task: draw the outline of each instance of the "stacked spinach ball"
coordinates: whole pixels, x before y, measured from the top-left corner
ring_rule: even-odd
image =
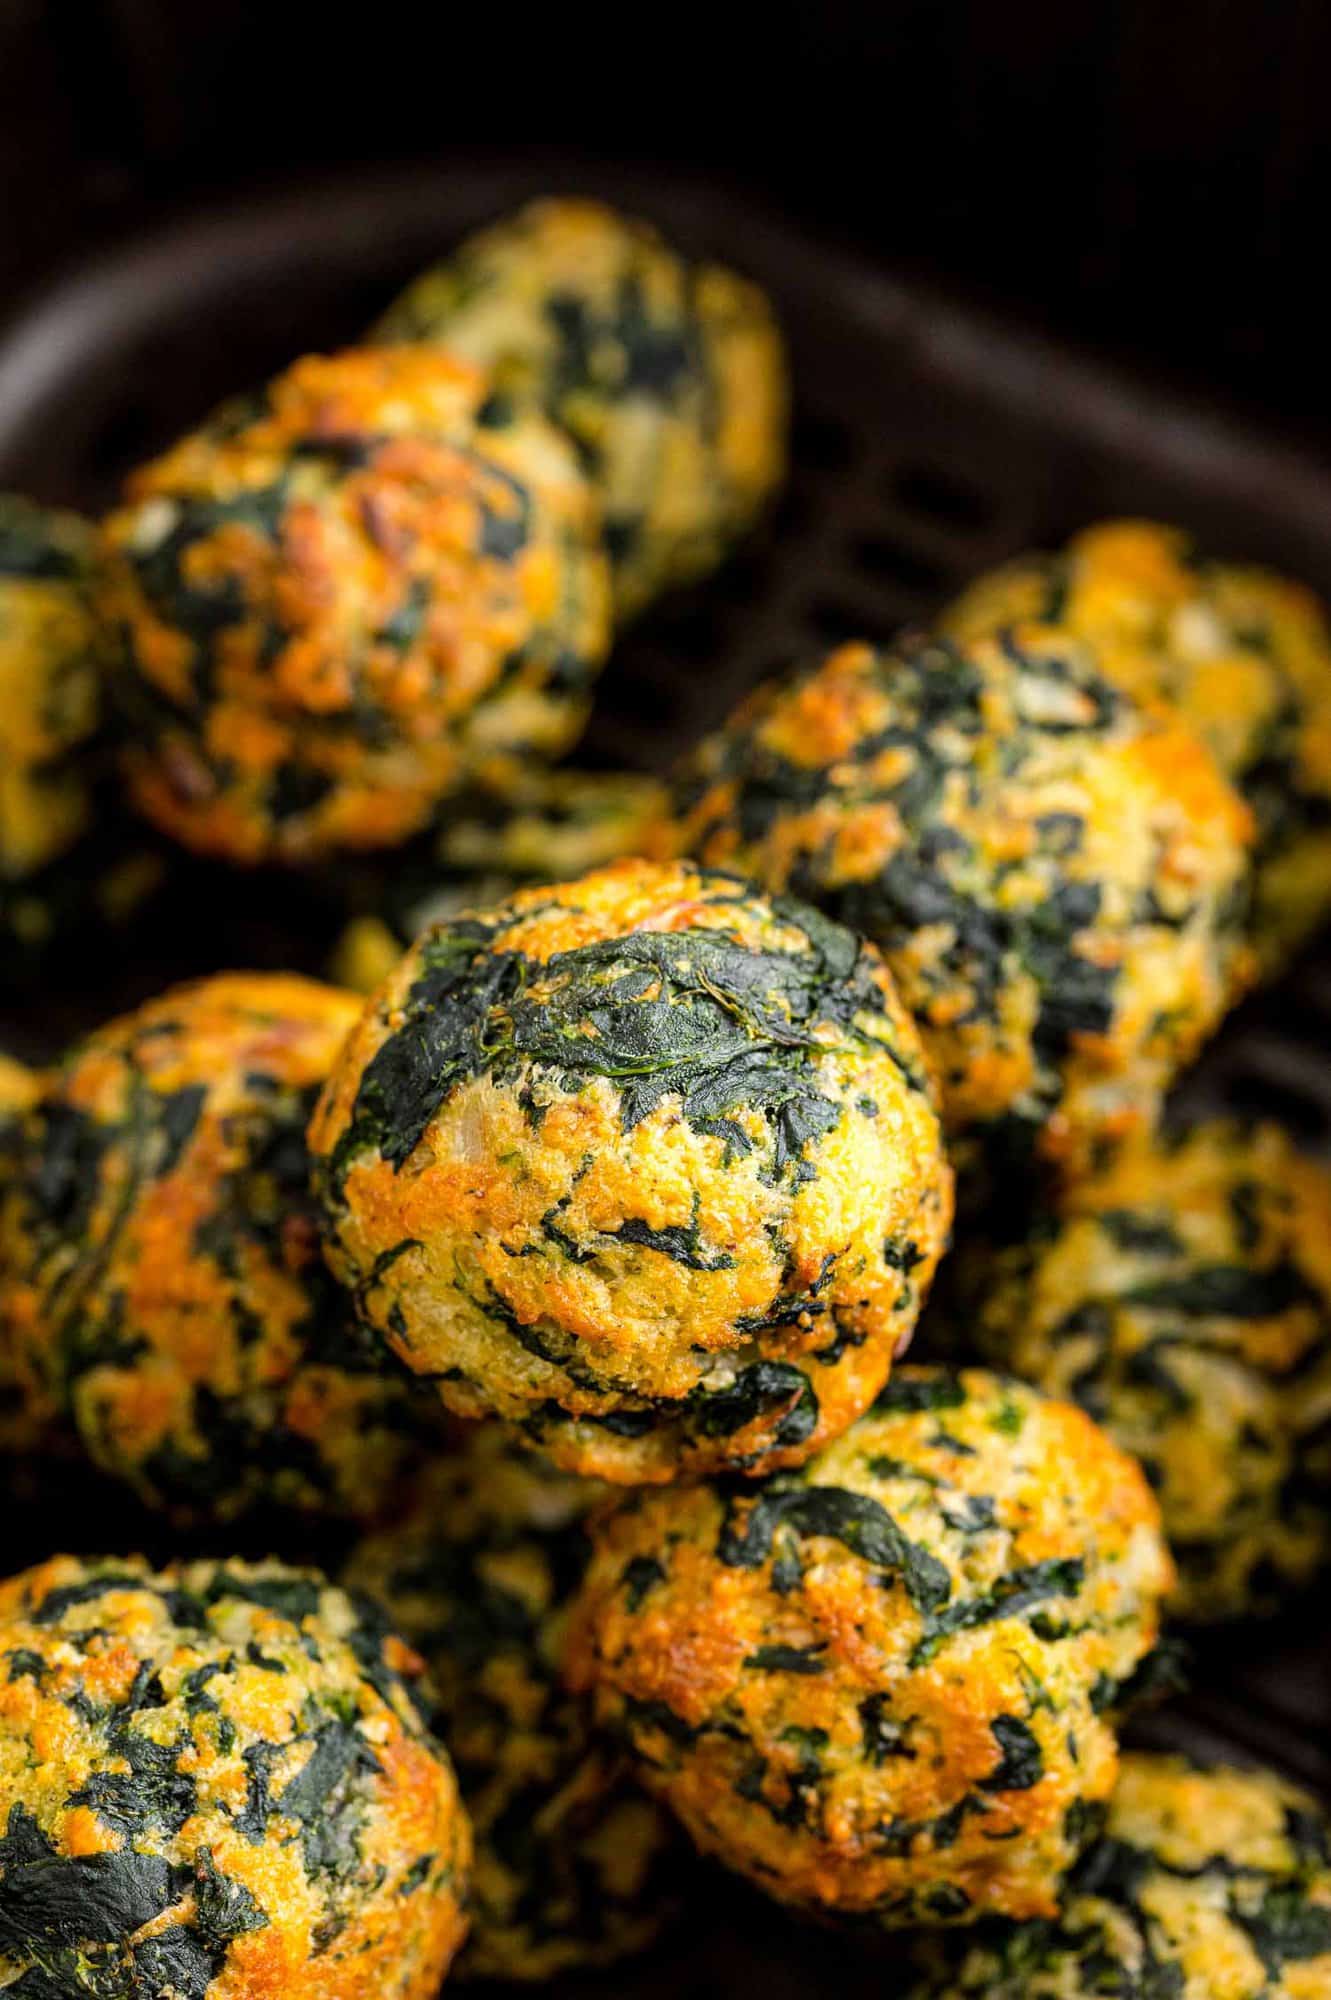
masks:
[[[1174,530],[1112,522],[978,582],[929,634],[852,647],[747,701],[673,780],[563,768],[616,629],[723,562],[782,479],[788,400],[780,333],[759,290],[593,202],[539,202],[471,238],[402,295],[359,348],[301,360],[140,471],[102,530],[13,501],[0,505],[0,934],[12,959],[138,894],[107,815],[108,774],[161,835],[214,861],[293,868],[357,919],[336,957],[349,992],[284,973],[221,973],[151,999],[36,1072],[0,1057],[0,1452],[57,1480],[83,1459],[136,1496],[148,1532],[317,1548],[345,1584],[277,1561],[57,1557],[0,1585],[0,1990],[26,2000],[428,2000],[445,1974],[532,1982],[643,1950],[671,1911],[680,1825],[700,1849],[805,1916],[887,1932],[912,1999],[1322,2000],[1331,1971],[1327,1821],[1280,1780],[1119,1751],[1119,1728],[1161,1677],[1161,1617],[1230,1618],[1281,1605],[1331,1549],[1331,1182],[1273,1130],[1163,1125],[1165,1095],[1253,978],[1279,968],[1324,911],[1331,798],[1331,642],[1320,606],[1285,580],[1204,556]],[[965,1367],[901,1366],[952,1228],[953,1167],[1001,1246],[966,1245]]]
[[[433,1413],[402,1372],[383,1366],[323,1264],[303,1133],[316,1096],[359,1012],[353,996],[294,976],[231,974],[175,990],[90,1036],[33,1088],[15,1122],[0,1185],[0,1373],[34,1434],[53,1420],[71,1427],[95,1464],[182,1521],[227,1519],[261,1502],[357,1518],[377,1514],[431,1436]]]
[[[678,1486],[626,1498],[600,1522],[573,1647],[575,1681],[594,1687],[601,1719],[634,1749],[644,1776],[704,1848],[782,1900],[812,1913],[897,1926],[1054,1915],[1060,1880],[1095,1831],[1117,1774],[1115,1725],[1157,1632],[1160,1597],[1172,1578],[1153,1501],[1140,1470],[1076,1410],[1000,1377],[902,1368],[867,1415],[800,1468],[751,1485]]]
[[[140,1562],[56,1559],[0,1585],[0,1782],[5,1812],[0,1838],[0,1989],[27,2000],[266,1996],[288,2000],[351,2000],[371,1989],[394,2000],[431,2000],[461,1938],[471,1839],[447,1756],[427,1732],[412,1684],[420,1665],[371,1612],[313,1574],[270,1565],[187,1563],[156,1572]]]
[[[960,1167],[993,1173],[1044,1159],[1071,1173],[1144,1121],[1247,984],[1250,815],[1204,744],[1179,721],[1122,693],[1076,636],[1042,628],[957,643],[919,636],[888,652],[849,644],[804,675],[759,689],[700,750],[679,777],[676,844],[709,864],[742,868],[770,890],[805,896],[880,944],[934,1062]]]
[[[1161,1501],[1166,1532],[1180,1567],[1173,1611],[1195,1622],[1249,1616],[1278,1608],[1312,1579],[1331,1553],[1331,1486],[1324,1467],[1331,1427],[1331,1176],[1270,1124],[1251,1129],[1223,1121],[1147,1136],[1128,1147],[1113,1164],[1070,1190],[1021,1243],[970,1258],[965,1327],[990,1361],[1081,1405],[1142,1463]]]
[[[59,950],[123,921],[149,899],[162,877],[162,858],[129,828],[110,793],[110,742],[103,679],[111,644],[94,606],[98,538],[92,523],[64,510],[43,509],[15,495],[0,494],[0,986],[35,977]]]
[[[375,332],[381,340],[435,343],[490,370],[498,395],[516,407],[538,407],[571,438],[601,499],[618,619],[637,613],[669,587],[694,581],[716,567],[757,518],[784,474],[787,389],[782,341],[768,302],[760,289],[714,263],[690,263],[667,245],[655,230],[591,201],[541,201],[465,241],[449,260],[422,275],[392,306]]]
[[[798,1462],[868,1406],[909,1334],[948,1231],[952,1195],[930,1081],[916,1036],[876,951],[804,905],[768,902],[735,876],[631,861],[426,930],[370,1005],[341,1053],[310,1130],[333,1267],[390,1348],[461,1416],[504,1415],[566,1469],[625,1482]]]
[[[1028,555],[978,580],[944,613],[943,629],[965,641],[1006,629],[1036,625],[1074,634],[1091,645],[1104,674],[1139,700],[1167,702],[1205,742],[1251,804],[1258,832],[1253,931],[1264,973],[1271,976],[1305,943],[1326,914],[1331,891],[1331,629],[1323,605],[1308,588],[1257,566],[1217,560],[1179,530],[1141,521],[1110,521],[1087,529],[1054,555]]]
[[[124,640],[119,694],[134,731],[125,754],[127,781],[136,806],[168,835],[197,851],[239,863],[312,861],[340,851],[395,846],[424,825],[439,802],[471,776],[529,756],[556,756],[577,737],[608,642],[608,586],[595,502],[566,441],[535,412],[496,409],[484,374],[442,352],[409,346],[303,358],[251,402],[227,406],[209,424],[130,480],[126,503],[105,525],[104,611]]]

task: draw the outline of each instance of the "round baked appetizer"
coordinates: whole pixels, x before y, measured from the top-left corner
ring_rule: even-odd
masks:
[[[347,923],[336,944],[332,967],[336,982],[368,995],[386,980],[404,950],[424,928],[472,908],[501,901],[525,883],[567,880],[619,859],[642,854],[656,841],[666,808],[666,789],[660,780],[641,774],[530,766],[499,786],[472,789],[452,803],[420,853],[394,857],[391,868],[374,867],[370,881],[353,886],[353,899],[367,906]]]
[[[47,1429],[38,1412],[35,1398],[26,1391],[4,1337],[0,1334],[0,1475],[8,1476],[13,1459],[33,1455],[42,1449]],[[0,1052],[0,1210],[17,1168],[22,1116],[40,1094],[40,1079],[36,1072]],[[9,1283],[3,1234],[0,1234],[0,1297]]]
[[[678,844],[710,865],[740,867],[769,889],[802,895],[879,943],[934,1062],[960,1168],[988,1167],[998,1184],[1017,1182],[1032,1152],[1071,1171],[1142,1121],[1246,984],[1250,816],[1206,749],[1183,727],[1144,710],[1099,673],[1081,644],[1043,630],[958,646],[918,636],[891,653],[849,644],[803,677],[759,689],[698,752],[680,778]]]
[[[431,348],[399,347],[304,358],[250,402],[233,405],[130,480],[126,504],[106,522],[106,609],[124,635],[126,660],[117,681],[130,727],[125,766],[133,799],[151,821],[191,848],[236,862],[306,861],[340,850],[392,846],[422,827],[442,797],[477,773],[565,750],[580,731],[608,641],[608,584],[593,498],[568,445],[534,410],[496,405],[480,372]]]
[[[439,1421],[436,1406],[362,1332],[321,1257],[304,1134],[315,1096],[360,1008],[356,998],[293,976],[228,974],[175,990],[90,1036],[47,1076],[20,1129],[16,1165],[0,1203],[0,1264],[8,1274],[0,1304],[0,1343],[11,1371],[38,1409],[52,1402],[69,1413],[92,1459],[150,1503],[184,1517],[226,1517],[259,1500],[347,1515],[374,1514]]]
[[[1045,1211],[1028,1240],[976,1261],[973,1309],[965,1318],[984,1356],[1054,1394],[1072,1397],[1142,1464],[1161,1502],[1165,1530],[1180,1573],[1172,1610],[1193,1620],[1238,1617],[1273,1609],[1331,1554],[1331,1486],[1319,1493],[1306,1454],[1322,1427],[1331,1425],[1331,1178],[1323,1166],[1301,1156],[1278,1128],[1216,1123],[1135,1141],[1109,1169],[1071,1189],[1058,1212]]]
[[[1165,699],[1206,742],[1252,806],[1258,829],[1253,928],[1264,972],[1273,974],[1322,921],[1331,905],[1331,632],[1324,604],[1307,588],[1259,567],[1213,561],[1181,530],[1142,521],[1111,521],[1087,529],[1055,555],[1031,554],[975,582],[945,614],[944,628],[965,641],[1015,625],[1053,624],[1090,643],[1105,676],[1142,699]]]
[[[95,738],[101,716],[101,661],[89,595],[96,538],[91,526],[72,514],[39,508],[16,496],[0,494],[0,876],[7,885],[25,881],[73,846],[90,822],[93,805],[82,755]]]
[[[920,1045],[876,951],[806,907],[766,901],[739,879],[683,866],[627,862],[426,930],[367,1009],[321,1097],[310,1133],[333,1266],[373,1329],[462,1416],[504,1415],[565,1469],[626,1482],[797,1463],[867,1407],[907,1339],[949,1229],[951,1185]]]
[[[100,798],[103,644],[91,602],[96,537],[92,526],[73,514],[39,507],[17,496],[0,494],[0,987],[39,968],[50,948],[66,936],[86,935],[89,923],[114,923],[144,901],[161,876],[160,860],[119,830],[107,839],[104,799]],[[96,849],[84,838],[97,825]]]
[[[665,1867],[671,1844],[663,1811],[625,1777],[623,1754],[595,1731],[589,1700],[566,1692],[561,1677],[568,1609],[591,1553],[584,1518],[607,1489],[554,1471],[518,1447],[502,1425],[467,1426],[454,1451],[439,1456],[403,1525],[367,1538],[354,1554],[345,1581],[378,1595],[394,1627],[424,1655],[438,1701],[436,1725],[454,1760],[476,1842],[464,1975],[539,1980],[574,1966],[606,1965],[644,1948],[658,1933],[670,1908]]]
[[[441,343],[491,372],[499,394],[522,406],[537,405],[572,438],[602,501],[619,617],[629,617],[671,585],[693,581],[716,567],[753,523],[785,474],[788,396],[783,345],[767,299],[756,286],[713,264],[691,264],[670,249],[653,228],[589,201],[544,200],[470,238],[447,260],[424,274],[394,304],[375,331],[381,340]]]
[[[314,1572],[208,1560],[154,1572],[141,1562],[56,1558],[0,1586],[0,1990],[35,2000],[272,2000],[431,2000],[463,1935],[470,1834],[447,1757],[426,1731],[410,1683],[421,1663],[370,1614]]]
[[[930,1968],[911,2000],[1093,2000],[1105,1995],[1157,2000],[1319,2000],[1331,1990],[1331,1827],[1318,1803],[1269,1772],[1198,1768],[1178,1758],[1132,1752],[1124,1757],[1105,1837],[1075,1869],[1061,1914],[1049,1923],[986,1927],[982,1936],[923,1939],[918,1955]]]
[[[777,1898],[815,1915],[896,1926],[1055,1915],[1060,1881],[1098,1826],[1118,1768],[1115,1721],[1133,1674],[1155,1643],[1160,1598],[1172,1579],[1155,1503],[1138,1468],[1077,1409],[985,1372],[900,1368],[870,1413],[803,1467],[751,1486],[705,1485],[637,1493],[594,1522],[595,1552],[572,1623],[571,1684],[595,1690],[599,1718],[630,1745],[643,1778],[676,1812],[697,1844]]]

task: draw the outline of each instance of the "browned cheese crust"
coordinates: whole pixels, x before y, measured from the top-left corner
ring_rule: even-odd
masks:
[[[877,952],[807,907],[767,901],[734,876],[631,862],[440,924],[424,933],[367,1009],[325,1090],[310,1132],[334,1265],[369,1324],[462,1415],[503,1414],[567,1469],[627,1482],[798,1462],[867,1407],[910,1331],[949,1229],[951,1185],[920,1045]]]
[[[597,1547],[569,1642],[573,1685],[595,1689],[600,1717],[634,1749],[643,1776],[675,1810],[699,1845],[781,1900],[820,1916],[897,1925],[1054,1914],[1060,1879],[1098,1827],[1117,1772],[1115,1718],[1157,1632],[1160,1598],[1173,1579],[1154,1501],[1138,1468],[1076,1408],[989,1373],[900,1368],[871,1412],[805,1466],[752,1487],[728,1483],[634,1494],[594,1524]]]

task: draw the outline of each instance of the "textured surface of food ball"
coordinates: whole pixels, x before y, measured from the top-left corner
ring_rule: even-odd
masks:
[[[1028,555],[973,584],[943,618],[944,628],[966,640],[1026,621],[1056,624],[1091,643],[1103,673],[1142,699],[1165,697],[1208,744],[1252,805],[1259,831],[1253,931],[1266,972],[1274,971],[1322,920],[1331,904],[1331,634],[1325,608],[1309,589],[1263,569],[1211,560],[1181,531],[1145,522],[1119,521],[1088,528],[1056,555]]]
[[[73,846],[91,819],[91,792],[82,759],[97,730],[101,712],[98,633],[89,597],[95,538],[92,528],[74,515],[40,509],[14,496],[0,495],[0,878],[11,884],[29,877]]]
[[[1077,1410],[993,1375],[901,1368],[870,1413],[800,1470],[751,1487],[705,1486],[634,1495],[594,1526],[597,1548],[572,1626],[572,1683],[595,1688],[602,1720],[628,1739],[645,1778],[675,1810],[699,1845],[780,1899],[818,1914],[906,1924],[1054,1914],[1059,1879],[1094,1831],[1117,1770],[1114,1716],[1130,1676],[1155,1642],[1158,1598],[1171,1580],[1156,1508],[1139,1469]]]
[[[184,1514],[227,1515],[258,1499],[339,1513],[370,1514],[383,1502],[421,1437],[438,1425],[435,1407],[363,1334],[321,1259],[303,1132],[316,1095],[359,1011],[354,995],[282,975],[222,975],[170,993],[88,1037],[54,1070],[23,1122],[17,1166],[0,1211],[0,1260],[9,1272],[0,1326],[11,1367],[39,1406],[51,1401],[68,1411],[93,1459],[153,1503]]]
[[[434,350],[407,347],[307,357],[275,380],[254,404],[234,405],[129,481],[128,503],[107,522],[107,608],[124,630],[128,657],[120,682],[133,739],[126,764],[134,800],[152,821],[189,846],[236,861],[309,859],[334,850],[393,846],[422,826],[439,800],[466,778],[512,759],[562,752],[579,732],[608,639],[608,584],[591,493],[566,442],[534,412],[494,411],[480,373]]]
[[[364,886],[353,884],[353,900],[365,899],[374,912],[355,916],[340,935],[333,960],[333,977],[355,991],[372,993],[388,976],[404,949],[429,925],[505,898],[524,883],[563,881],[619,859],[643,854],[657,837],[666,808],[666,789],[660,780],[638,773],[529,768],[491,789],[474,789],[449,806],[423,853],[395,857],[389,870],[376,869]]]
[[[861,1412],[883,1384],[897,1344],[907,1339],[948,1230],[951,1186],[919,1044],[876,952],[808,908],[767,902],[735,877],[631,861],[425,932],[364,1015],[323,1095],[310,1132],[334,1265],[369,1321],[459,1415],[503,1414],[567,1469],[624,1481],[799,1460]]]
[[[1174,1609],[1191,1618],[1230,1617],[1270,1608],[1331,1554],[1331,1492],[1316,1492],[1306,1456],[1321,1428],[1331,1428],[1331,1181],[1324,1167],[1301,1157],[1277,1128],[1216,1124],[1135,1143],[1104,1174],[1077,1185],[1026,1241],[976,1264],[978,1298],[968,1323],[984,1356],[1056,1394],[1073,1397],[1142,1463],[1161,1501],[1165,1529],[1181,1573]]]
[[[193,1563],[154,1573],[138,1560],[87,1562],[59,1557],[0,1586],[0,1989],[37,2000],[145,2000],[189,1995],[191,2000],[431,2000],[461,1937],[470,1836],[447,1757],[425,1730],[410,1684],[420,1662],[368,1611],[312,1573],[268,1565]]]
[[[796,892],[877,940],[918,1023],[940,1080],[945,1120],[962,1143],[959,1165],[981,1152],[1000,1163],[1039,1151],[1071,1167],[1141,1120],[1232,1002],[1250,970],[1244,938],[1251,818],[1203,746],[1181,728],[1147,714],[1097,673],[1078,644],[1046,633],[981,641],[966,649],[909,638],[894,654],[848,645],[795,682],[761,688],[698,753],[681,777],[679,844],[709,864],[741,867],[770,889]]]
[[[37,1402],[20,1375],[5,1339],[0,1335],[0,1462],[7,1475],[11,1460],[40,1450],[49,1426],[38,1414]],[[22,1114],[32,1105],[41,1087],[37,1073],[0,1052],[0,1208],[16,1170]],[[0,1296],[9,1282],[3,1232],[0,1232]]]
[[[476,1838],[469,1941],[459,1971],[476,1976],[539,1979],[574,1965],[608,1964],[650,1944],[666,1914],[663,1866],[669,1847],[665,1816],[624,1776],[622,1753],[599,1738],[587,1699],[566,1693],[560,1675],[569,1604],[590,1556],[584,1517],[607,1490],[596,1483],[558,1474],[519,1448],[500,1425],[473,1426],[435,1466],[403,1526],[366,1539],[352,1558],[346,1581],[378,1596],[395,1628],[425,1656],[438,1702],[436,1729],[449,1746]]]
[[[108,824],[107,801],[100,794],[104,748],[100,740],[103,645],[90,601],[95,532],[76,515],[39,508],[14,496],[0,495],[0,988],[40,972],[50,948],[66,938],[87,938],[89,924],[114,924],[131,913],[157,887],[162,864],[145,843]]]
[[[981,1940],[923,1941],[919,1955],[934,1968],[911,2000],[1091,2000],[1110,1994],[1129,2000],[1323,2000],[1331,1990],[1331,1829],[1318,1803],[1270,1773],[1195,1767],[1178,1758],[1133,1753],[1125,1756],[1104,1839],[1078,1866],[1061,1916],[1049,1923],[995,1929]]]
[[[783,344],[766,299],[756,286],[717,266],[688,264],[651,229],[592,202],[542,201],[464,242],[451,259],[424,274],[393,306],[376,331],[384,340],[437,341],[493,372],[497,389],[520,402],[535,402],[572,437],[602,498],[619,614],[630,616],[668,586],[697,579],[719,563],[782,481],[786,457],[787,395]]]

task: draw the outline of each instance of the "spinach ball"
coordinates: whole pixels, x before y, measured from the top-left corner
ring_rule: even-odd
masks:
[[[226,406],[213,421],[130,479],[125,505],[107,521],[105,607],[124,635],[125,659],[117,684],[130,727],[125,766],[134,803],[158,827],[195,850],[235,862],[308,861],[343,850],[394,846],[424,825],[441,799],[474,775],[566,749],[580,731],[608,641],[608,584],[592,496],[565,441],[535,413],[498,409],[480,372],[433,349],[406,347],[304,357],[251,402]]]
[[[13,1460],[32,1457],[43,1451],[53,1430],[54,1412],[49,1404],[43,1410],[25,1385],[4,1339],[0,1336],[0,1460],[7,1476]],[[0,1052],[0,1210],[17,1168],[22,1118],[41,1092],[39,1074]],[[0,1234],[0,1297],[10,1281],[3,1238]]]
[[[1199,740],[1114,687],[1077,641],[1044,632],[985,638],[965,648],[925,637],[907,638],[891,653],[849,644],[791,683],[762,687],[696,755],[679,779],[677,845],[709,864],[742,868],[770,890],[800,894],[879,943],[935,1065],[959,1166],[1011,1181],[1033,1154],[1073,1171],[1144,1118],[1245,986],[1250,968],[1245,936],[1251,815]]]
[[[1275,1608],[1331,1555],[1331,1485],[1320,1491],[1312,1463],[1319,1439],[1331,1433],[1331,1178],[1323,1166],[1300,1156],[1280,1129],[1219,1122],[1136,1141],[1107,1171],[1072,1188],[1057,1211],[1046,1211],[1028,1240],[976,1261],[967,1323],[984,1356],[1052,1393],[1074,1398],[1142,1463],[1156,1491],[1180,1578],[1172,1609],[1191,1620],[1235,1618]]]
[[[0,986],[40,967],[50,949],[66,938],[130,914],[158,884],[161,862],[121,830],[108,833],[103,765],[105,761],[102,686],[106,647],[92,603],[96,535],[91,525],[73,514],[39,507],[17,496],[0,494]]]
[[[393,1624],[425,1657],[438,1703],[435,1726],[449,1746],[476,1838],[470,1936],[458,1970],[465,1976],[536,1980],[577,1965],[608,1965],[650,1944],[669,1912],[666,1862],[672,1845],[663,1811],[628,1781],[622,1752],[595,1731],[589,1702],[564,1690],[560,1675],[569,1607],[591,1552],[584,1519],[606,1488],[556,1472],[517,1446],[504,1426],[477,1424],[436,1460],[404,1523],[366,1539],[354,1554],[344,1580],[378,1596]]]
[[[1142,521],[1110,521],[1086,529],[1055,555],[1030,554],[976,581],[944,615],[944,629],[964,640],[1013,625],[1050,624],[1089,643],[1105,676],[1142,700],[1164,699],[1204,741],[1251,804],[1259,831],[1252,931],[1265,975],[1275,973],[1324,919],[1331,905],[1331,629],[1324,604],[1308,588],[1257,566],[1215,561],[1180,530]]]
[[[917,1956],[931,1969],[911,1993],[911,2000],[1090,2000],[1109,1994],[1128,2000],[1323,2000],[1331,1990],[1331,1827],[1319,1804],[1270,1772],[1196,1766],[1178,1757],[1131,1753],[1124,1758],[1105,1837],[1077,1865],[1060,1914],[1050,1922],[987,1928],[984,1937],[923,1940]]]
[[[0,1584],[0,1990],[30,2000],[148,2000],[148,1995],[197,2000],[431,2000],[462,1937],[471,1836],[446,1755],[426,1731],[411,1683],[421,1664],[371,1613],[311,1571],[202,1560],[155,1572],[141,1561],[56,1558]]]
[[[378,1512],[438,1420],[434,1404],[366,1340],[322,1261],[303,1132],[315,1098],[359,1009],[355,998],[294,976],[226,974],[178,989],[92,1034],[50,1072],[20,1125],[14,1167],[0,1196],[0,1262],[8,1276],[0,1306],[0,1351],[35,1406],[64,1409],[94,1461],[154,1505],[185,1519],[228,1517],[259,1500],[348,1516]]]
[[[392,306],[375,332],[379,339],[438,342],[492,372],[497,391],[520,407],[538,406],[571,437],[602,500],[618,617],[629,618],[670,586],[694,581],[716,567],[754,521],[785,475],[788,395],[783,344],[768,301],[758,287],[717,265],[690,263],[669,247],[652,227],[589,201],[545,199],[469,238],[446,261],[426,272]]]
[[[89,593],[95,544],[95,532],[76,515],[41,509],[15,496],[0,496],[0,792],[0,878],[21,881],[70,848],[91,821],[91,803],[80,755],[96,737],[101,715],[101,681],[97,631]]]
[[[737,877],[628,861],[427,929],[368,1007],[326,1086],[309,1133],[334,1267],[371,1327],[462,1416],[504,1415],[564,1469],[625,1482],[798,1462],[868,1406],[911,1330],[949,1228],[951,1185],[920,1045],[877,952],[807,907],[765,900]]]
[[[643,1778],[678,1815],[698,1846],[782,1901],[820,1917],[896,1926],[1055,1915],[1059,1882],[1097,1828],[1118,1769],[1115,1724],[1129,1681],[1155,1641],[1160,1598],[1172,1579],[1156,1506],[1140,1470],[1077,1409],[985,1372],[901,1368],[869,1413],[800,1469],[751,1486],[725,1482],[634,1494],[594,1524],[596,1550],[572,1624],[571,1684],[595,1690],[599,1718],[629,1744]]]

